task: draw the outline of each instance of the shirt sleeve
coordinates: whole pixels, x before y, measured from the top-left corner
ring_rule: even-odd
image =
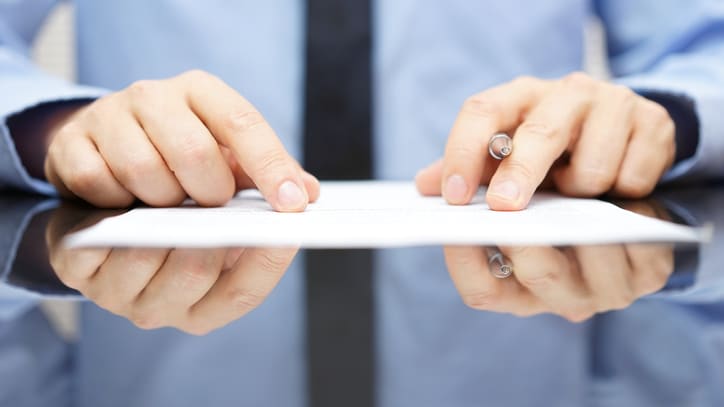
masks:
[[[690,100],[696,116],[696,128],[677,137],[689,137],[694,140],[677,140],[677,146],[686,146],[694,144],[693,154],[678,161],[664,177],[664,181],[681,180],[724,179],[724,70],[724,3],[719,0],[597,0],[594,8],[605,26],[610,69],[616,81],[628,86],[645,96],[655,94],[654,100]]]
[[[10,134],[7,124],[9,118],[42,104],[96,98],[107,92],[101,89],[77,85],[54,77],[44,72],[33,64],[29,56],[30,45],[45,17],[55,4],[55,0],[11,0],[0,3],[0,96],[0,162],[0,190],[10,188],[39,193],[50,194],[54,193],[53,188],[45,181],[32,178],[25,169],[18,155],[15,143],[23,143],[21,135]],[[39,139],[28,136],[28,140]]]

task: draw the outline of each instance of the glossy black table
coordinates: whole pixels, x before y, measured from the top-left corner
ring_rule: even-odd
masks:
[[[614,301],[594,314],[563,318],[558,309],[527,309],[511,300],[495,312],[485,311],[485,302],[461,298],[444,266],[424,259],[442,257],[441,248],[388,249],[375,251],[376,270],[338,270],[341,281],[352,279],[363,294],[348,292],[349,285],[310,286],[306,281],[315,270],[302,271],[301,251],[271,293],[259,292],[234,297],[200,316],[208,324],[193,335],[165,325],[175,325],[161,313],[140,315],[117,303],[117,297],[139,279],[140,270],[166,267],[166,273],[195,264],[195,270],[218,266],[220,275],[233,275],[240,256],[260,248],[221,248],[190,253],[171,249],[99,249],[94,253],[67,250],[59,243],[64,235],[113,214],[69,203],[22,195],[6,195],[0,199],[0,393],[0,406],[324,406],[328,405],[427,406],[724,406],[724,188],[715,186],[661,190],[648,200],[619,203],[628,209],[680,223],[715,226],[712,242],[702,245],[620,245],[518,249],[532,256],[542,253],[560,253],[577,272],[612,270],[611,252],[627,253],[631,274],[649,283],[624,302]],[[207,299],[210,294],[194,291],[201,282],[199,275],[186,275],[163,289],[143,287],[142,293],[155,301],[143,308],[166,307],[188,294]],[[353,255],[353,251],[335,251],[336,256]]]

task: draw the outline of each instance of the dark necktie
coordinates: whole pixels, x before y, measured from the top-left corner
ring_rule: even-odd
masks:
[[[305,120],[304,135],[304,163],[307,170],[321,179],[368,179],[372,177],[371,136],[370,3],[366,0],[309,0],[307,8]],[[373,379],[372,258],[370,250],[312,250],[306,252],[308,384],[310,406],[369,406],[373,404]]]

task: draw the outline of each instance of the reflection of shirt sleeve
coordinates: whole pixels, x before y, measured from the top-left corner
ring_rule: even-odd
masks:
[[[34,215],[55,205],[55,201],[29,197],[15,200],[0,200],[0,320],[6,320],[11,319],[33,306],[40,297],[40,295],[7,284],[7,279],[12,267],[18,247],[28,224]]]
[[[724,192],[714,188],[699,190],[686,188],[686,190],[670,190],[659,193],[658,199],[667,207],[670,212],[680,219],[682,223],[699,227],[706,226],[713,227],[713,234],[710,242],[694,247],[683,247],[676,253],[675,272],[667,285],[668,289],[652,295],[651,298],[661,298],[689,303],[712,303],[724,301],[724,274],[721,267],[723,254],[721,249],[724,244],[724,211],[721,207]]]
[[[103,94],[104,90],[71,84],[45,74],[32,64],[28,56],[29,46],[44,18],[56,1],[48,0],[25,0],[0,3],[0,96],[0,161],[0,189],[13,188],[48,194],[53,192],[53,188],[47,183],[30,177],[20,161],[14,143],[24,142],[13,138],[6,125],[8,118],[43,103],[95,98]]]
[[[690,158],[680,160],[663,179],[694,179],[724,177],[724,114],[724,23],[724,8],[719,0],[697,0],[686,2],[677,2],[677,7],[658,0],[597,0],[596,9],[606,28],[610,68],[617,81],[631,87],[641,93],[668,94],[692,100],[699,120],[699,139],[695,154]]]

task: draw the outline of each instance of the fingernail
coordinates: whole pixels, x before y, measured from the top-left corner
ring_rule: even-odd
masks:
[[[456,174],[449,177],[445,184],[445,191],[444,195],[446,199],[449,203],[456,204],[460,204],[464,203],[467,195],[468,189],[464,179],[462,176]]]
[[[518,200],[520,194],[520,190],[515,182],[511,181],[502,181],[504,182],[497,183],[491,186],[489,193],[505,200],[512,202],[514,202]]]
[[[286,181],[281,184],[278,190],[278,200],[281,210],[293,210],[303,208],[306,203],[306,197],[302,190],[292,181]]]

